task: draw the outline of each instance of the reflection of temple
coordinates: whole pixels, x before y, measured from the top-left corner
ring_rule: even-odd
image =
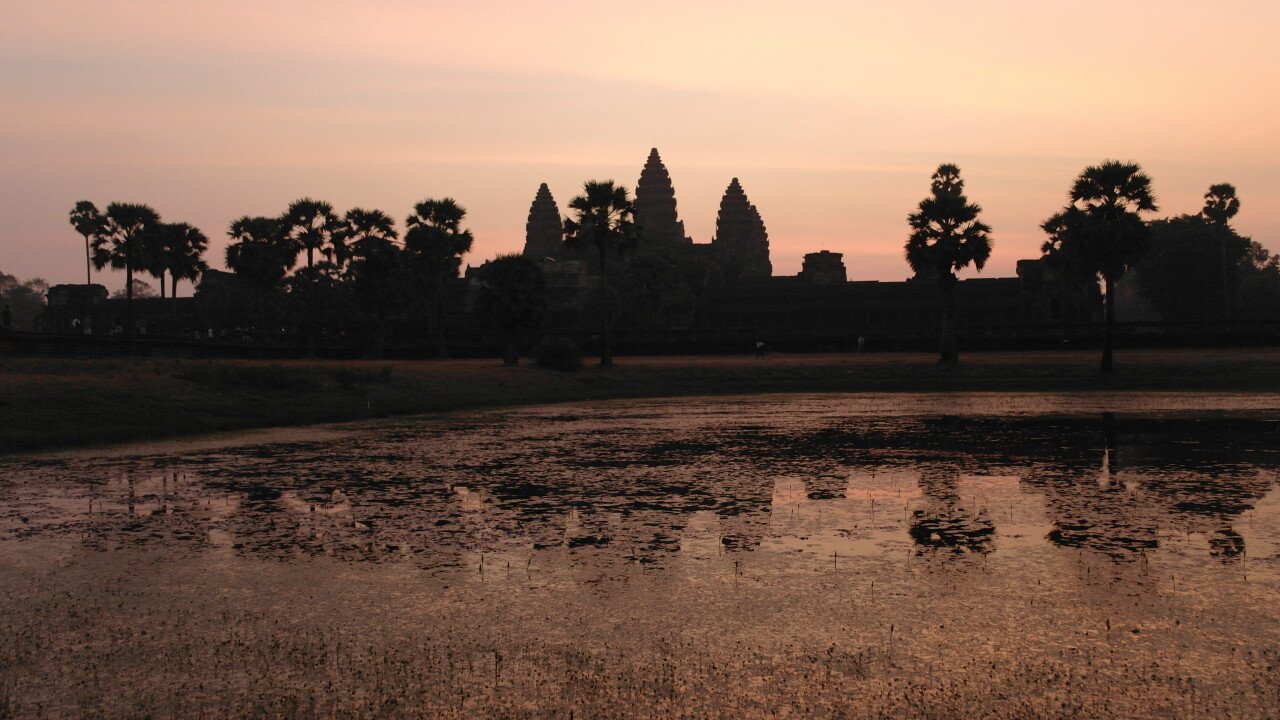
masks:
[[[909,532],[914,542],[921,548],[941,548],[956,551],[990,552],[995,535],[995,526],[985,507],[972,507],[962,499],[959,489],[959,470],[951,468],[926,468],[920,476],[920,488],[925,499],[924,506],[913,511]]]
[[[738,178],[732,178],[720,203],[715,235],[710,243],[697,243],[687,236],[678,214],[673,182],[656,149],[652,149],[636,186],[636,221],[642,233],[637,252],[666,256],[683,269],[681,276],[692,282],[697,305],[686,327],[663,329],[668,338],[713,344],[765,337],[777,340],[805,341],[822,339],[932,337],[938,313],[938,291],[935,283],[913,280],[901,282],[849,281],[842,254],[825,250],[806,254],[800,274],[793,276],[773,276],[769,252],[769,236],[760,210],[751,202]],[[1074,298],[1057,283],[1051,270],[1038,260],[1019,261],[1017,277],[961,280],[958,291],[962,330],[971,336],[1012,337],[1032,332],[1028,325],[1052,326],[1060,334],[1063,323],[1091,321],[1096,305],[1088,298]],[[567,248],[560,237],[560,214],[549,188],[544,184],[538,188],[528,216],[524,254],[539,261],[548,276],[553,298],[552,323],[555,331],[573,332],[575,303],[580,304],[598,272],[598,260],[590,253]]]

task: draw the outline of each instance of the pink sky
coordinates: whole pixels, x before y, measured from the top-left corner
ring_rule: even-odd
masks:
[[[377,207],[400,219],[423,197],[453,196],[467,207],[476,242],[471,264],[521,247],[527,210],[539,183],[548,182],[561,208],[586,179],[612,177],[632,188],[650,147],[658,146],[675,183],[681,216],[696,242],[711,240],[720,194],[737,176],[769,226],[775,274],[794,274],[805,251],[843,251],[851,279],[903,279],[906,216],[927,190],[929,173],[941,162],[957,162],[994,231],[995,248],[985,275],[1011,275],[1017,259],[1039,255],[1038,223],[1062,204],[1069,182],[1086,165],[1111,157],[1141,162],[1153,178],[1164,215],[1197,211],[1208,184],[1236,183],[1244,203],[1235,225],[1273,250],[1280,250],[1280,42],[1280,2],[1252,0],[1219,7],[1200,2],[947,3],[765,2],[350,2],[335,0],[24,2],[2,0],[6,22],[0,26],[0,183],[0,271],[57,282],[83,281],[83,244],[65,220],[76,200],[147,202],[169,220],[193,222],[212,238],[210,265],[221,268],[226,225],[242,214],[275,214],[303,194],[328,199],[336,208]],[[117,288],[121,277],[104,273],[103,282]]]

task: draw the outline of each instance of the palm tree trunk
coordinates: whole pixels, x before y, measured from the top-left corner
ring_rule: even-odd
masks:
[[[171,288],[170,299],[176,299],[177,297],[176,292],[177,288],[178,280],[177,276],[171,272]]]
[[[436,355],[439,359],[447,357],[447,349],[444,324],[444,303],[446,295],[445,288],[446,281],[442,277],[437,284],[435,308],[436,342]]]
[[[125,334],[131,336],[135,334],[133,324],[133,310],[132,306],[133,298],[133,269],[131,264],[126,264],[126,293]]]
[[[609,287],[611,280],[607,258],[606,246],[602,243],[598,245],[600,259],[602,281],[605,285],[605,290],[602,296],[607,306],[603,309],[604,325],[601,331],[600,339],[601,343],[600,354],[600,366],[609,367],[613,365],[613,356],[610,337],[614,321],[614,299]]]
[[[1104,344],[1100,370],[1104,373],[1111,373],[1113,369],[1113,326],[1115,315],[1116,298],[1115,293],[1115,283],[1112,277],[1106,276],[1105,282],[1104,329]]]
[[[86,285],[91,284],[91,262],[90,239],[89,235],[85,235],[86,253]]]
[[[956,277],[949,272],[940,277],[943,300],[942,317],[940,340],[940,362],[944,363],[953,364],[958,362],[958,351],[956,333]]]
[[[160,292],[160,297],[162,300],[166,298],[165,273],[161,272],[158,277],[158,281]]]

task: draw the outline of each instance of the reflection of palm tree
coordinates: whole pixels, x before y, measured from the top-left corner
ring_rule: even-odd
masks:
[[[975,511],[965,506],[958,492],[959,469],[931,467],[923,470],[920,477],[920,488],[926,500],[925,508],[914,510],[909,532],[914,542],[922,548],[947,548],[957,552],[970,551],[989,553],[995,534],[995,525],[984,507]]]
[[[1108,442],[1104,449],[1097,482],[1078,483],[1063,482],[1062,492],[1056,496],[1057,502],[1051,502],[1057,516],[1055,527],[1048,535],[1048,539],[1055,544],[1066,547],[1091,549],[1119,559],[1131,553],[1158,547],[1157,529],[1153,521],[1144,516],[1143,507],[1136,502],[1118,475],[1117,454]]]

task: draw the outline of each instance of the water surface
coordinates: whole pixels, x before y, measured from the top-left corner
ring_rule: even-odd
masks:
[[[916,395],[781,395],[777,396],[612,402],[404,419],[193,442],[0,460],[1,701],[18,716],[422,716],[835,716],[1273,716],[1280,711],[1280,604],[1280,396],[1190,394],[1062,395]]]

